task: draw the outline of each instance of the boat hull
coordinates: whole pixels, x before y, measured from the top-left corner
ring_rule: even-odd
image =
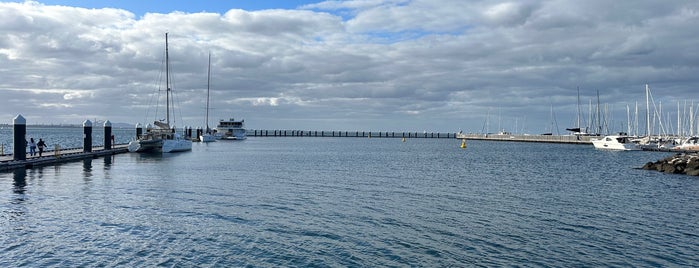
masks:
[[[639,144],[629,141],[628,137],[622,136],[605,136],[604,138],[591,140],[592,143],[596,149],[611,150],[629,151],[642,150],[641,146]]]
[[[130,142],[129,143],[127,147],[127,148],[129,152],[147,152],[160,151],[164,142],[161,140],[134,140]]]
[[[212,135],[208,134],[204,134],[199,136],[199,141],[202,142],[212,142],[216,141],[216,137]]]
[[[164,140],[162,144],[162,152],[165,153],[180,152],[187,151],[191,151],[192,149],[192,142],[188,140],[182,139],[175,139],[171,140]]]

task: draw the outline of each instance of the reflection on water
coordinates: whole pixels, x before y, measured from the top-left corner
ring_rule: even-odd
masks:
[[[83,160],[83,173],[85,180],[89,180],[90,177],[92,177],[92,158],[88,158]]]
[[[26,169],[22,168],[18,168],[20,169],[15,169],[13,172],[13,177],[14,181],[13,186],[13,191],[15,194],[22,195],[25,193],[26,185],[27,185],[26,180]],[[19,201],[24,201],[24,196],[21,196],[16,199]]]

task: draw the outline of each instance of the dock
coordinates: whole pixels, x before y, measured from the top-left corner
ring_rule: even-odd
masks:
[[[448,138],[455,138],[457,133],[431,132],[407,132],[385,131],[365,131],[331,130],[247,130],[246,136],[257,137],[341,137],[364,138],[433,138],[437,139]]]
[[[54,150],[45,151],[41,157],[37,155],[33,156],[26,155],[26,160],[14,160],[12,155],[6,155],[0,156],[0,171],[9,171],[20,168],[31,168],[39,166],[45,166],[93,158],[129,152],[128,151],[127,146],[129,144],[116,144],[110,149],[105,150],[102,146],[92,148],[91,152],[87,152],[82,148],[71,148],[63,150],[54,151]]]

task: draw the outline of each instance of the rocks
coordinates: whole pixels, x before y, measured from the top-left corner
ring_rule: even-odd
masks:
[[[692,176],[699,176],[699,154],[695,153],[687,154],[684,153],[671,156],[655,162],[649,162],[644,165],[641,169],[648,170],[653,170],[660,171],[665,173],[674,174],[684,174]]]

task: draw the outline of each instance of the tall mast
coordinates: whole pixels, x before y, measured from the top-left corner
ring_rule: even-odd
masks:
[[[602,128],[600,114],[600,103],[599,94],[599,90],[597,90],[597,106],[596,110],[597,114],[597,130],[596,134],[601,134],[602,132]]]
[[[580,98],[579,87],[577,87],[577,123],[576,127],[579,128],[580,128],[581,113],[580,102]],[[580,130],[577,132],[581,132]]]
[[[210,83],[211,63],[211,55],[209,52],[208,59],[208,65],[207,84],[207,103],[206,108],[207,106],[206,113],[206,128],[207,134],[209,131],[209,127],[208,123],[209,117],[209,101]]]
[[[645,85],[646,93],[646,123],[647,121],[646,128],[646,132],[649,138],[652,136],[650,124],[651,124],[650,119],[650,112],[649,93],[649,88],[648,84]]]
[[[169,126],[170,121],[169,118],[170,117],[169,112],[169,108],[170,102],[169,95],[171,90],[169,80],[169,64],[168,43],[168,34],[166,31],[165,35],[166,41],[166,64],[165,62],[166,70],[166,122]]]

